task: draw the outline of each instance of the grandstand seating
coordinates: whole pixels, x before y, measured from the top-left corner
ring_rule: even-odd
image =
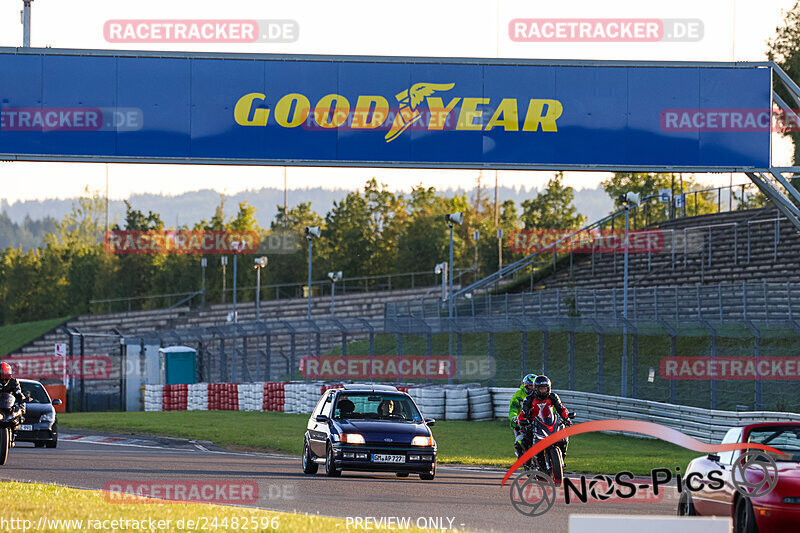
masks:
[[[797,259],[800,255],[800,235],[785,217],[772,208],[754,210],[734,211],[667,221],[647,229],[658,229],[664,232],[664,249],[656,253],[629,253],[629,287],[672,286],[765,281],[775,283],[800,282],[800,271],[797,267]],[[552,275],[537,284],[550,288],[609,288],[623,286],[623,253],[597,253],[593,254],[573,254],[572,264],[559,269]]]
[[[191,309],[185,306],[177,308],[79,316],[64,324],[83,333],[110,333],[115,328],[126,336],[134,336],[158,330],[167,330],[190,327],[206,327],[228,324],[228,316],[232,311],[232,304],[213,304],[205,308]],[[383,319],[385,302],[419,298],[431,290],[427,287],[421,288],[336,295],[335,316],[339,319],[354,318]],[[303,298],[262,301],[260,307],[260,320],[292,320],[305,319],[307,314],[307,300]],[[66,342],[68,336],[58,327],[19,349],[17,353],[31,355],[52,354],[54,342]],[[113,336],[99,337],[86,337],[85,354],[120,354],[119,337]],[[270,340],[275,372],[286,372],[286,362],[279,354],[288,352],[290,340],[289,335],[276,335]],[[312,298],[312,319],[330,318],[330,296]],[[255,320],[255,301],[237,304],[238,319],[239,323]],[[265,348],[261,339],[249,345],[248,365],[258,366],[256,353]],[[319,349],[326,351],[339,342],[341,336],[322,336]],[[298,338],[298,346],[306,347],[306,340]]]

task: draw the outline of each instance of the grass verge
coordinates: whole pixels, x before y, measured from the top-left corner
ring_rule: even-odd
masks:
[[[82,429],[113,433],[149,434],[210,441],[222,447],[242,447],[300,455],[303,435],[308,419],[308,415],[266,412],[185,411],[181,412],[76,413],[59,415],[61,431]],[[571,437],[567,461],[567,470],[582,473],[613,473],[621,471],[630,471],[638,475],[648,475],[653,468],[685,467],[697,453],[658,440],[592,433]],[[491,466],[508,469],[513,463],[513,435],[506,421],[481,422],[438,421],[432,429],[438,444],[440,462]]]
[[[151,531],[168,532],[191,531],[286,531],[300,533],[310,533],[342,529],[344,519],[271,511],[261,509],[205,504],[172,502],[161,500],[148,500],[146,504],[116,503],[107,499],[108,493],[95,490],[82,490],[47,484],[15,482],[1,482],[0,487],[0,505],[3,509],[3,519],[7,521],[11,530],[64,532],[85,531]],[[390,531],[383,528],[374,531]],[[189,521],[194,521],[191,528]]]
[[[58,318],[0,326],[0,356],[4,356],[9,354],[61,324],[67,321],[70,317]]]

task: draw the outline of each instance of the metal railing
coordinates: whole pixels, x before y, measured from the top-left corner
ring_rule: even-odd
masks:
[[[578,413],[578,422],[613,419],[614,420],[625,419],[652,422],[667,426],[705,442],[719,443],[731,427],[738,427],[754,423],[800,421],[800,414],[780,412],[758,411],[729,411],[713,410],[666,403],[566,390],[556,390],[564,405]],[[519,388],[490,388],[496,418],[507,418],[511,397]]]
[[[756,320],[784,322],[800,318],[800,308],[796,302],[800,300],[800,284],[786,283],[765,283],[721,283],[708,285],[631,287],[629,291],[628,315],[631,320],[692,320],[697,319],[727,321]],[[490,293],[459,302],[454,308],[455,317],[504,317],[508,319],[525,316],[554,318],[581,317],[620,319],[623,315],[623,289],[614,287],[606,289],[559,288],[538,290],[532,293],[523,293],[494,295]],[[426,298],[419,300],[385,303],[385,316],[387,320],[411,318],[425,319],[445,317],[440,298]]]

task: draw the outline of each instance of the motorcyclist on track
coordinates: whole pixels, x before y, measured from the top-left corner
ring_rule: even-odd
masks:
[[[568,418],[569,412],[563,405],[558,395],[552,391],[552,384],[550,379],[545,375],[535,377],[534,384],[534,393],[526,397],[523,403],[521,411],[517,421],[521,424],[531,423],[538,416],[544,418],[549,415],[552,417],[557,413],[562,419],[566,426],[572,426],[572,421]],[[566,458],[569,441],[568,437],[555,444],[561,448],[563,458]]]
[[[525,451],[523,441],[525,437],[525,433],[521,429],[517,421],[518,416],[522,407],[524,400],[534,392],[534,381],[537,376],[534,374],[529,374],[523,377],[520,389],[515,392],[511,399],[509,409],[509,417],[511,428],[514,430],[515,444],[514,443],[516,457],[520,457]]]
[[[0,393],[7,393],[12,394],[20,405],[25,405],[25,397],[17,380],[13,378],[11,365],[4,362],[0,364]],[[17,432],[18,426],[15,426],[12,430],[12,445],[13,447]]]

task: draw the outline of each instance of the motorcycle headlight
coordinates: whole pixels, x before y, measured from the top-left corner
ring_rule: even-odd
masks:
[[[48,423],[53,422],[54,422],[55,418],[55,414],[53,413],[44,413],[40,418],[40,422]]]

